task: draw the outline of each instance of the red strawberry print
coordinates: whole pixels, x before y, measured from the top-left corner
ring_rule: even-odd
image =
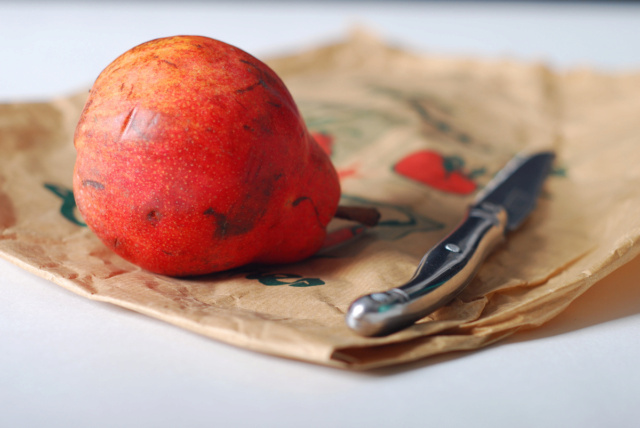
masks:
[[[332,135],[322,132],[311,132],[312,136],[325,153],[330,156],[332,153],[333,143],[334,139]]]
[[[431,150],[422,150],[410,154],[402,159],[395,165],[394,170],[399,174],[434,188],[445,192],[464,195],[469,194],[476,190],[476,183],[466,174],[462,170],[463,162],[461,158],[457,157],[444,157],[440,154]]]

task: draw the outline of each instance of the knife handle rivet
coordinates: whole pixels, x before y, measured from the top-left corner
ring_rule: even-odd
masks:
[[[445,249],[451,252],[456,253],[460,252],[460,247],[452,243],[448,243],[445,245]]]

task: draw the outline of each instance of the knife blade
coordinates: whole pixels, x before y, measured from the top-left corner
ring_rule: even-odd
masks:
[[[451,233],[425,254],[411,279],[405,284],[387,291],[369,294],[359,298],[351,304],[346,315],[346,322],[349,328],[362,336],[384,336],[408,327],[454,299],[471,281],[486,258],[505,238],[506,234],[518,228],[534,209],[544,181],[549,173],[555,156],[552,152],[541,152],[530,155],[517,155],[505,166],[476,197],[463,220]]]

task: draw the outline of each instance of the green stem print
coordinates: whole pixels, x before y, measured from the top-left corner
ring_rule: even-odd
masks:
[[[303,278],[301,275],[284,273],[273,273],[255,272],[246,276],[246,279],[257,280],[262,284],[268,286],[275,286],[286,285],[294,287],[303,287],[323,285],[325,282],[318,278]]]
[[[77,225],[82,227],[86,227],[87,225],[76,217],[76,204],[74,196],[72,190],[68,189],[68,188],[49,183],[45,183],[44,187],[62,199],[62,204],[60,208],[60,212],[64,218]]]

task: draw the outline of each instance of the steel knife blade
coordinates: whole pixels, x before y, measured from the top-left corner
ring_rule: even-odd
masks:
[[[362,336],[384,336],[408,327],[454,299],[471,281],[486,258],[505,237],[507,233],[517,229],[534,209],[545,179],[549,174],[555,155],[551,152],[541,152],[529,155],[519,155],[510,160],[506,165],[475,198],[464,219],[451,233],[425,254],[412,278],[405,284],[387,291],[362,296],[352,303],[346,315],[346,322],[349,328]]]

